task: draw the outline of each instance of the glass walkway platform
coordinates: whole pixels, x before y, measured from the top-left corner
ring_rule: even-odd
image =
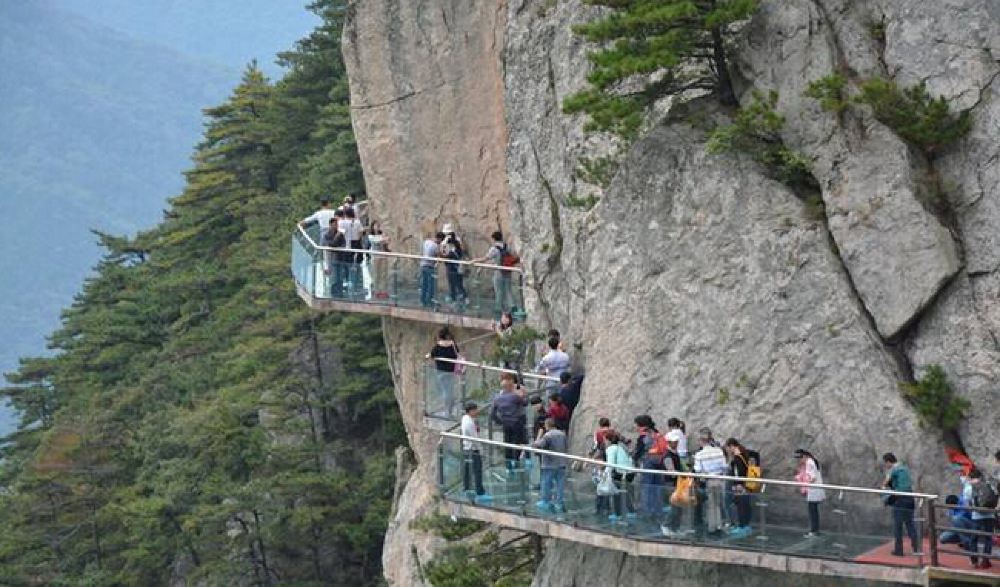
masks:
[[[950,584],[1000,584],[1000,574],[969,569],[968,557],[942,554],[925,538],[923,552],[899,557],[889,556],[888,551],[893,540],[890,509],[883,505],[883,497],[894,492],[848,486],[822,485],[828,496],[821,509],[821,534],[809,537],[805,498],[801,494],[802,485],[793,481],[765,479],[762,492],[751,494],[751,524],[749,533],[734,533],[709,527],[707,520],[736,520],[728,497],[729,483],[737,478],[692,475],[705,483],[697,505],[678,507],[668,505],[672,483],[654,484],[652,476],[669,476],[677,474],[629,468],[616,494],[598,496],[595,470],[604,467],[599,461],[504,443],[487,437],[476,441],[482,465],[483,496],[476,495],[474,465],[470,450],[462,450],[463,437],[453,428],[442,432],[438,452],[438,482],[447,513],[540,535],[638,555],[757,567],[798,574],[816,574],[900,584],[927,585]],[[545,455],[556,457],[565,464],[564,506],[557,507],[540,497],[540,459]],[[935,535],[937,531],[928,516],[936,506],[936,495],[911,493],[917,501],[918,532]],[[649,512],[648,491],[659,492],[653,501],[662,507]],[[713,507],[725,510],[715,517],[708,513]]]
[[[313,310],[357,312],[466,328],[490,330],[504,309],[511,311],[516,321],[524,321],[523,275],[520,268],[424,257],[402,253],[323,247],[316,244],[318,236],[298,226],[292,238],[292,257],[291,268],[298,294]],[[430,288],[421,294],[423,268],[429,266]],[[451,282],[461,282],[465,295],[451,296]]]

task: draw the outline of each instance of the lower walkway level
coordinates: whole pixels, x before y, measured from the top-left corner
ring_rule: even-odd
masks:
[[[926,585],[1000,585],[1000,574],[972,570],[967,556],[935,554],[926,539],[918,554],[912,552],[907,542],[905,557],[892,556],[891,510],[883,505],[882,495],[873,490],[830,487],[821,511],[822,529],[819,535],[807,535],[806,503],[798,485],[771,479],[749,501],[751,526],[748,532],[730,532],[720,527],[723,521],[735,521],[738,513],[728,506],[733,496],[721,481],[707,481],[694,505],[670,506],[670,482],[653,485],[643,472],[626,481],[624,475],[617,494],[599,495],[599,477],[586,459],[569,456],[564,468],[561,497],[556,496],[539,465],[546,451],[515,449],[501,442],[483,439],[478,450],[462,449],[460,435],[443,429],[438,458],[440,490],[449,514],[544,536],[635,555],[754,567],[794,574],[824,575],[897,584]],[[921,499],[915,516],[920,536],[937,534],[925,519],[934,499]],[[477,467],[481,474],[481,487],[477,487]],[[656,508],[650,508],[649,495],[653,495]]]

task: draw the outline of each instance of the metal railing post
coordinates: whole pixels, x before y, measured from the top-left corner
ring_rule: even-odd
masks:
[[[929,537],[928,537],[930,553],[930,562],[931,566],[935,567],[939,566],[938,543],[937,534],[936,511],[936,501],[934,498],[926,499],[927,507],[927,516]]]
[[[437,446],[438,466],[438,483],[442,496],[444,495],[446,487],[444,465],[444,458],[443,437]]]

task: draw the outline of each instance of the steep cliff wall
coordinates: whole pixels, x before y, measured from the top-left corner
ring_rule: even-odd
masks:
[[[1000,363],[1000,164],[996,88],[1000,11],[990,0],[966,2],[813,0],[794,3],[768,0],[746,28],[737,65],[742,90],[777,90],[787,143],[813,160],[826,210],[820,217],[746,159],[706,155],[703,130],[678,120],[659,125],[621,156],[622,165],[608,187],[587,183],[579,169],[583,158],[597,158],[620,148],[609,138],[584,135],[581,119],[560,114],[561,99],[584,85],[587,49],[569,28],[594,14],[577,0],[488,2],[368,0],[357,4],[345,37],[358,138],[372,199],[399,242],[415,247],[415,235],[439,222],[458,219],[467,233],[508,227],[519,244],[532,288],[529,311],[537,326],[557,326],[581,347],[589,371],[573,430],[578,445],[600,414],[627,428],[633,415],[647,411],[660,421],[672,414],[763,448],[772,475],[790,475],[792,449],[805,445],[820,449],[831,481],[869,485],[878,482],[877,455],[892,449],[914,464],[921,486],[937,489],[944,477],[942,443],[935,433],[921,429],[896,384],[939,362],[974,407],[960,434],[974,457],[983,460],[1000,442],[1000,411],[995,409]],[[835,71],[849,71],[852,81],[875,75],[890,75],[904,85],[926,79],[929,90],[972,110],[976,126],[967,138],[931,162],[859,108],[837,118],[801,95],[807,82]],[[414,324],[386,324],[399,394],[421,466],[406,490],[407,503],[429,503],[431,442],[420,428],[416,368],[429,334]],[[576,577],[609,573],[601,554],[564,544],[550,544],[539,584],[557,584],[552,566],[580,556]],[[399,528],[412,512],[402,508],[387,541],[387,575],[399,581],[409,536]],[[631,585],[641,578],[644,565],[620,562],[616,582]],[[929,205],[927,177],[940,176],[947,206]],[[696,570],[658,562],[659,574],[682,580]],[[574,204],[586,193],[601,197],[592,210]],[[699,118],[718,116],[709,107]]]
[[[352,119],[362,161],[373,219],[382,220],[394,251],[417,252],[424,236],[439,229],[446,222],[454,223],[477,255],[484,252],[492,230],[510,231],[505,164],[506,128],[504,118],[501,60],[506,12],[505,3],[431,0],[395,1],[367,0],[351,6],[343,40],[345,60],[351,80]],[[384,563],[386,578],[395,585],[419,584],[414,557],[427,561],[437,542],[425,533],[411,532],[409,523],[433,508],[436,489],[434,456],[437,436],[423,427],[422,358],[433,342],[435,328],[417,323],[388,319],[382,324],[398,399],[417,464],[396,505],[385,542]],[[481,333],[455,332],[459,340]]]

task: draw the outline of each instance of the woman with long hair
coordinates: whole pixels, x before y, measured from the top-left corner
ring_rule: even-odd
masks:
[[[454,388],[456,380],[456,363],[452,362],[459,359],[459,349],[449,328],[443,326],[438,332],[435,344],[426,356],[427,359],[433,359],[435,364],[434,372],[440,397],[443,403],[446,419],[455,417],[455,405]],[[440,359],[452,359],[450,361]]]
[[[799,461],[795,480],[802,483],[815,484],[822,484],[823,482],[819,461],[809,451],[800,448],[794,452]],[[821,488],[803,486],[800,491],[806,497],[810,527],[806,537],[813,537],[819,535],[820,528],[819,507],[820,503],[824,501],[826,496],[825,491]]]

